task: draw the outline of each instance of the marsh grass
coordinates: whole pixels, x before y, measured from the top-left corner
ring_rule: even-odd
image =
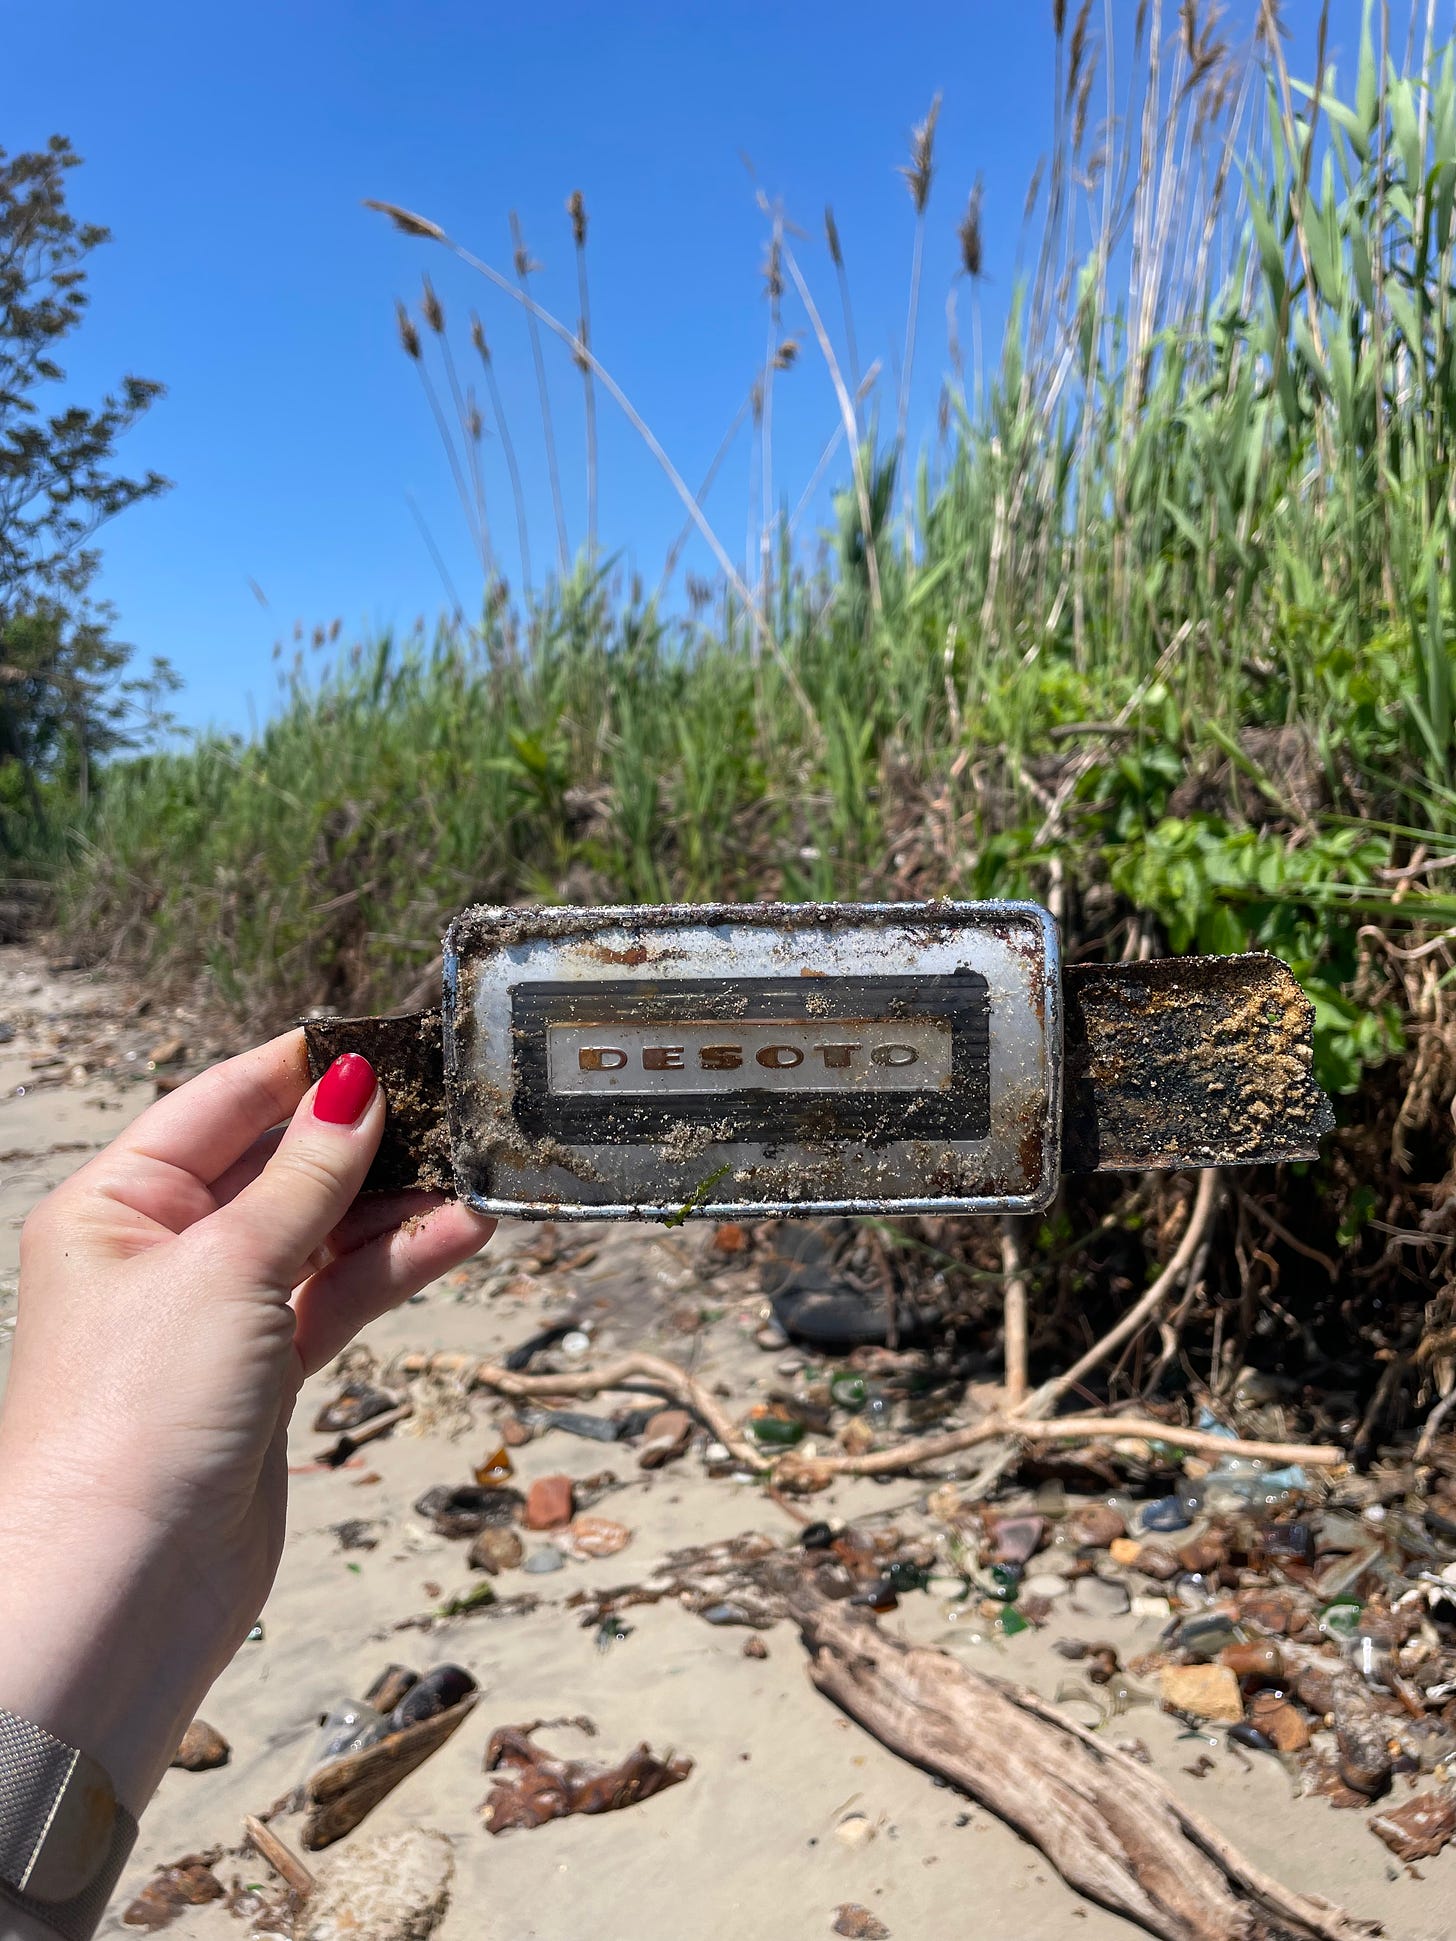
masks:
[[[554,336],[585,376],[588,400],[622,408],[663,465],[722,576],[647,598],[593,547],[532,596],[525,506],[482,325],[471,325],[516,503],[524,594],[504,597],[444,317],[401,318],[482,555],[481,619],[356,648],[317,672],[297,662],[276,716],[248,743],[219,740],[116,767],[80,829],[59,893],[74,935],[109,942],[176,982],[202,982],[253,1025],[320,1002],[357,1009],[397,1000],[463,901],[1056,894],[1074,951],[1270,947],[1287,956],[1317,1001],[1321,1076],[1345,1090],[1412,1031],[1444,1030],[1456,919],[1453,659],[1456,385],[1452,327],[1456,109],[1452,54],[1418,29],[1403,61],[1384,10],[1368,7],[1352,74],[1326,68],[1327,21],[1287,55],[1271,0],[1249,46],[1229,45],[1210,9],[1145,0],[1124,46],[1100,41],[1092,8],[1058,9],[1053,151],[1033,186],[1017,298],[994,366],[950,360],[938,439],[910,466],[901,389],[884,410],[895,440],[880,442],[877,369],[861,379],[840,225],[824,212],[840,316],[830,328],[792,226],[768,203],[770,336],[758,385],[723,442],[757,431],[765,498],[737,559],[693,493],[594,350],[588,327],[584,203],[567,205],[581,278],[575,329],[537,302],[519,229],[511,273],[481,262],[425,217],[378,204],[428,250],[449,249],[526,314],[550,449],[544,337]],[[770,495],[773,377],[811,354],[825,361],[841,418],[829,448],[846,474],[823,553],[800,546]],[[905,373],[916,338],[925,225],[935,220],[932,107],[906,170],[913,224]],[[960,263],[976,310],[984,212],[977,187],[960,206]],[[558,552],[569,545],[559,484],[552,487]]]

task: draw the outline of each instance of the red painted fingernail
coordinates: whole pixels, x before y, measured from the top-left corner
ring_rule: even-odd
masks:
[[[375,1073],[369,1061],[360,1054],[346,1053],[335,1060],[319,1083],[313,1106],[314,1117],[324,1122],[337,1125],[351,1125],[359,1119],[372,1098],[376,1087]]]

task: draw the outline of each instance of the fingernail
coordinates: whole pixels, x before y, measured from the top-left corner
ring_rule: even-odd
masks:
[[[351,1125],[359,1119],[372,1098],[376,1087],[376,1076],[370,1062],[360,1054],[346,1053],[335,1060],[319,1083],[313,1106],[314,1117],[324,1122],[337,1125]]]

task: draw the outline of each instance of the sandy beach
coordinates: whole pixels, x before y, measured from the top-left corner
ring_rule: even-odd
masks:
[[[314,1414],[339,1384],[328,1374],[309,1384],[294,1420],[289,1541],[258,1640],[242,1647],[201,1708],[232,1749],[216,1771],[167,1773],[103,1931],[110,1932],[155,1865],[216,1847],[220,1880],[266,1881],[263,1862],[242,1848],[242,1816],[261,1812],[306,1778],[320,1714],[363,1691],[388,1662],[462,1664],[480,1682],[481,1698],[465,1725],[332,1850],[308,1858],[321,1874],[349,1847],[411,1825],[440,1831],[452,1845],[454,1881],[439,1933],[447,1941],[666,1941],[830,1935],[840,1905],[859,1903],[894,1937],[941,1941],[972,1934],[1110,1941],[1142,1931],[1072,1893],[1038,1852],[972,1802],[891,1754],[811,1687],[796,1631],[710,1625],[669,1600],[626,1610],[621,1636],[604,1645],[570,1596],[646,1576],[669,1550],[753,1530],[790,1545],[801,1525],[755,1483],[708,1476],[699,1448],[657,1472],[639,1470],[634,1449],[549,1429],[511,1452],[519,1488],[548,1473],[599,1479],[592,1509],[631,1531],[622,1553],[536,1575],[516,1568],[492,1580],[501,1606],[446,1620],[429,1615],[482,1579],[466,1567],[467,1544],[437,1536],[412,1506],[434,1484],[462,1484],[499,1443],[504,1403],[433,1377],[414,1386],[415,1414],[336,1470],[318,1466]],[[598,1226],[571,1230],[572,1265],[540,1266],[540,1229],[504,1226],[482,1257],[366,1331],[379,1372],[407,1351],[499,1356],[568,1312],[592,1322],[593,1357],[642,1347],[689,1367],[741,1416],[803,1356],[757,1345],[764,1304],[755,1273],[712,1249],[712,1227]],[[135,1011],[136,996],[12,948],[0,957],[0,1135],[0,1369],[9,1355],[19,1226],[28,1207],[152,1098],[151,1050],[196,1029],[166,1013]],[[1203,1744],[1149,1703],[1108,1724],[1109,1736],[1143,1740],[1157,1773],[1288,1886],[1325,1895],[1405,1941],[1451,1933],[1456,1850],[1404,1866],[1368,1831],[1367,1814],[1301,1796],[1277,1760],[1221,1745],[1195,1777]],[[541,1733],[552,1752],[614,1760],[641,1741],[694,1762],[687,1782],[624,1811],[490,1836],[480,1824],[483,1749],[494,1728],[581,1715],[595,1722],[595,1739],[569,1727]],[[881,1625],[1054,1696],[1074,1668],[1053,1649],[1066,1636],[1113,1642],[1125,1663],[1157,1642],[1157,1619],[1079,1615],[1074,1592],[1044,1626],[1008,1639],[972,1642],[935,1592],[906,1596]],[[926,1479],[842,1480],[807,1502],[818,1519],[884,1516],[926,1530]],[[166,1932],[213,1941],[247,1932],[244,1922],[217,1904],[185,1911]],[[359,1522],[372,1548],[345,1547],[338,1527]],[[284,1814],[273,1825],[296,1849],[300,1820]],[[768,1656],[745,1656],[745,1641],[760,1635]],[[528,1556],[547,1540],[523,1531]]]

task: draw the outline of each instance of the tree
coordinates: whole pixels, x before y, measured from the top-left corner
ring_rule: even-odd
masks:
[[[38,814],[42,781],[61,781],[84,794],[93,756],[127,744],[137,694],[156,699],[171,679],[163,666],[139,683],[122,679],[131,650],[109,639],[110,612],[86,598],[100,556],[90,543],[104,523],[130,506],[166,491],[169,482],[154,472],[131,478],[113,469],[114,446],[164,389],[159,383],[127,374],[95,410],[67,399],[48,412],[40,401],[47,387],[65,384],[56,352],[87,311],[86,261],[110,234],[98,225],[78,222],[65,206],[66,177],[80,160],[64,137],[53,136],[45,149],[9,156],[0,148],[0,808],[21,801]],[[0,812],[0,849],[12,845]]]

